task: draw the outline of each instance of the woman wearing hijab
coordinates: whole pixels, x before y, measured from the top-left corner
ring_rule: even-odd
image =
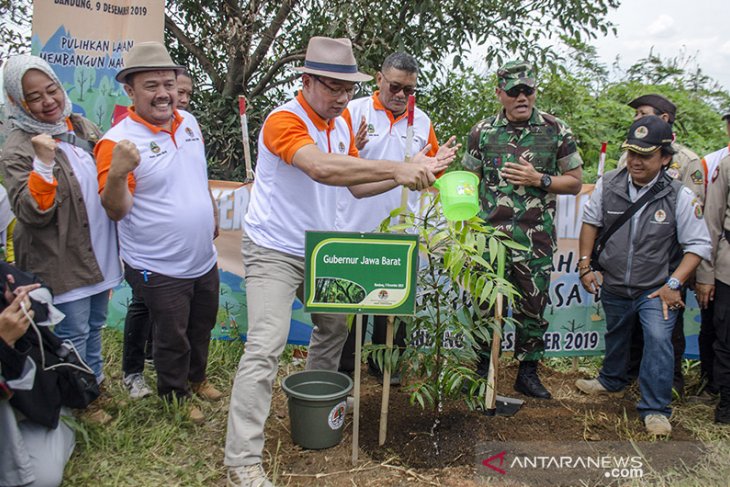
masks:
[[[71,340],[81,356],[94,372],[100,384],[103,379],[101,345],[101,330],[106,320],[109,291],[122,281],[115,225],[106,215],[98,195],[97,171],[92,152],[94,143],[100,136],[99,129],[80,115],[71,113],[72,105],[57,76],[43,59],[29,55],[19,55],[9,58],[4,67],[4,85],[7,114],[12,126],[0,159],[12,208],[17,220],[14,235],[16,263],[20,269],[37,274],[55,293],[53,304],[67,316],[54,329],[59,338]]]

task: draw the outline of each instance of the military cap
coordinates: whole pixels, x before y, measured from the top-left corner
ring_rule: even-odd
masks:
[[[675,151],[672,147],[672,143],[674,138],[671,126],[658,116],[651,115],[643,117],[633,122],[628,132],[626,140],[621,147],[623,150],[627,150],[641,154],[650,154],[663,147],[670,153],[674,155]]]
[[[497,71],[499,88],[506,91],[516,86],[523,85],[534,88],[536,85],[536,79],[532,64],[524,61],[510,61],[505,64]]]
[[[729,109],[722,115],[721,120],[725,120],[730,121],[730,109]]]
[[[673,123],[676,116],[676,106],[664,96],[657,94],[647,94],[634,99],[627,105],[635,109],[641,106],[647,105],[652,107],[659,111],[659,112],[668,114],[669,118],[669,123]]]

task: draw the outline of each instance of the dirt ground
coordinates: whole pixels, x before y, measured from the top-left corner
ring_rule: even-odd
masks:
[[[357,466],[352,466],[352,416],[348,415],[345,425],[343,442],[335,447],[318,451],[305,450],[293,444],[290,435],[286,395],[277,387],[266,432],[269,469],[277,479],[277,485],[330,486],[442,485],[447,486],[498,485],[514,485],[506,477],[487,479],[477,474],[480,469],[479,445],[485,442],[571,442],[588,442],[586,446],[601,445],[613,441],[649,441],[636,411],[636,392],[628,392],[624,398],[583,396],[573,387],[574,380],[585,376],[580,373],[561,373],[554,371],[541,374],[554,399],[549,401],[526,398],[512,389],[517,367],[512,364],[501,367],[498,389],[501,394],[526,400],[519,413],[512,417],[488,417],[476,411],[469,411],[463,402],[448,403],[443,409],[437,440],[430,433],[433,423],[433,412],[408,404],[408,395],[400,388],[391,388],[387,442],[383,447],[377,446],[382,387],[363,368],[362,381],[359,460]],[[545,479],[545,471],[537,469],[528,485],[576,485],[575,480]],[[691,432],[682,425],[674,422],[672,440],[678,445],[695,440]],[[701,459],[703,452],[699,450],[682,459],[689,469]],[[673,460],[668,458],[653,466],[662,468],[661,462],[668,464]],[[610,485],[609,481],[589,485]]]

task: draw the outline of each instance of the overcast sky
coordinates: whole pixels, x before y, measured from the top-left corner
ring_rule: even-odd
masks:
[[[620,65],[624,70],[639,59],[646,57],[651,47],[664,58],[679,56],[683,52],[689,55],[697,55],[697,63],[702,70],[721,84],[726,90],[730,90],[730,0],[623,0],[621,6],[616,10],[610,12],[608,17],[617,27],[617,36],[610,35],[593,41],[602,60],[610,66],[616,56],[620,55]]]

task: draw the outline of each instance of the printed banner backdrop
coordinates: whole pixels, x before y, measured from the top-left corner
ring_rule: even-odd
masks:
[[[34,0],[33,5],[32,42],[32,53],[45,59],[59,77],[73,104],[73,111],[81,114],[98,125],[104,131],[109,128],[115,109],[129,105],[130,101],[114,77],[123,66],[123,55],[138,41],[163,41],[164,19],[164,0],[118,0],[106,1],[84,0]]]
[[[594,186],[585,184],[582,191],[578,196],[562,195],[558,197],[557,229],[558,233],[558,249],[554,257],[550,299],[545,316],[550,324],[545,336],[547,356],[571,356],[602,355],[604,348],[605,319],[600,302],[581,288],[576,268],[578,261],[578,238],[584,205]],[[248,204],[251,185],[221,181],[210,181],[211,188],[220,210],[221,234],[215,241],[218,251],[221,280],[220,302],[217,323],[212,336],[222,339],[245,338],[248,326],[246,311],[246,297],[240,250],[242,219]],[[700,315],[693,293],[688,293],[684,327],[687,338],[686,358],[698,358],[697,335],[699,331]],[[289,344],[307,345],[313,325],[300,300],[293,302]],[[114,291],[110,305],[108,325],[121,329],[128,304],[131,299],[130,289],[124,283]],[[502,345],[504,351],[514,350],[514,329],[506,327]],[[458,337],[444,336],[445,344],[458,347]]]

